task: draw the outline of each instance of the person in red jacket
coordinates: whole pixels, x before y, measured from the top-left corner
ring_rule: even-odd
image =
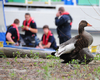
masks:
[[[38,30],[35,22],[31,17],[32,16],[28,13],[26,13],[25,16],[25,21],[24,19],[23,24],[22,31],[25,31],[25,35],[20,34],[22,35],[21,36],[24,40],[24,41],[28,47],[29,46],[31,45],[35,47],[37,45],[38,45],[39,42],[37,42],[37,34]],[[33,45],[33,43],[34,41],[35,43],[34,44],[36,45]]]
[[[70,12],[66,12],[64,8],[65,7],[61,7],[58,9],[58,13],[56,15],[55,20],[55,24],[57,27],[57,32],[59,39],[59,43],[61,44],[67,41],[71,38],[71,32],[72,20],[73,20],[70,14],[68,13]]]
[[[20,40],[20,36],[18,28],[20,23],[19,19],[15,19],[13,24],[10,25],[7,30],[6,35],[6,41],[8,41],[15,44],[15,46],[18,46],[19,45],[18,41]]]
[[[43,28],[44,34],[43,34],[41,42],[40,42],[38,47],[37,45],[37,48],[41,48],[42,49],[47,48],[51,48],[56,49],[57,47],[55,39],[53,35],[49,29],[48,25],[45,25]]]

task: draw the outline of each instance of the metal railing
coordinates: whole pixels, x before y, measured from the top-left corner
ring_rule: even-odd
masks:
[[[100,0],[23,0],[23,3],[28,4],[36,4],[34,3],[40,4],[44,3],[50,5],[54,3],[59,4],[60,3],[65,4],[66,2],[70,3],[68,2],[72,2],[74,6],[78,5],[82,6],[80,5],[84,6],[82,5],[86,6],[84,5],[89,6],[94,6],[92,5],[99,6],[100,4]],[[71,4],[67,4],[65,5],[69,5]],[[10,0],[7,1],[9,2]],[[7,0],[3,0],[5,1]],[[19,1],[19,3],[20,3],[20,2]]]

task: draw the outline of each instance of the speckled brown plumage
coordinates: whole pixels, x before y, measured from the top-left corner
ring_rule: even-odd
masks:
[[[89,35],[88,37],[84,30],[84,27],[86,27],[88,23],[85,21],[81,21],[79,25],[79,30],[78,28],[79,34],[79,35],[75,37],[78,39],[75,44],[75,48],[72,52],[72,53],[71,57],[75,57],[76,54],[80,52],[79,51],[83,49],[84,48],[88,47],[90,44],[89,43],[90,41],[88,39]],[[93,38],[89,37],[92,38],[90,40]]]
[[[88,42],[86,38],[83,37],[85,36],[80,35],[76,36],[78,37],[78,39],[75,44],[75,48],[72,53],[73,55],[77,53],[82,49],[86,47],[88,47]]]

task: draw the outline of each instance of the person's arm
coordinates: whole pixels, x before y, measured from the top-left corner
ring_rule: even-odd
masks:
[[[41,41],[39,44],[39,46],[41,46],[43,42]]]
[[[36,29],[30,28],[30,31],[33,33],[37,33],[39,31]]]
[[[50,48],[51,44],[51,42],[48,42],[48,44],[43,46],[43,48]]]
[[[6,39],[10,42],[15,43],[12,39],[11,37],[12,35],[9,31],[6,36]]]
[[[50,47],[54,40],[53,36],[49,36],[48,44],[43,46],[45,48],[50,48]]]
[[[31,31],[33,33],[37,33],[38,31],[39,30],[26,26],[25,29]],[[24,30],[23,28],[22,30]]]
[[[32,32],[33,33],[37,33],[38,31],[37,27],[35,22],[33,23],[31,23],[31,27],[26,26],[26,28],[25,26],[26,30],[28,30]]]
[[[57,18],[56,16],[55,21],[56,26],[60,26],[64,24],[66,21],[67,23],[67,18],[64,18],[62,15],[59,20],[58,16]]]
[[[43,45],[42,47],[43,42],[42,41],[39,43],[39,47],[42,49],[44,49]]]

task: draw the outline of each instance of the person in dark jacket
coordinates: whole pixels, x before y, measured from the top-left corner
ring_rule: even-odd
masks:
[[[18,46],[20,44],[18,42],[20,38],[19,30],[18,29],[20,22],[18,19],[15,19],[13,24],[10,25],[7,30],[6,35],[6,41],[10,41],[8,42],[15,44],[15,46]]]
[[[42,37],[41,42],[40,42],[38,47],[37,45],[37,48],[41,48],[42,49],[47,48],[51,48],[56,50],[57,47],[55,39],[53,35],[49,29],[48,25],[45,25],[43,28],[44,33]]]
[[[55,23],[57,27],[57,33],[59,38],[59,42],[60,44],[65,42],[71,38],[71,30],[72,22],[72,18],[68,12],[65,12],[65,11],[64,7],[60,7],[58,10],[58,13],[56,14]]]
[[[27,46],[31,45],[35,47],[37,44],[38,46],[37,38],[37,34],[38,30],[35,22],[31,17],[32,16],[28,13],[26,13],[25,16],[25,21],[24,19],[23,24],[22,31],[25,31],[25,35],[20,34],[22,35],[21,36],[24,40],[26,44],[27,45],[29,45]],[[34,41],[35,43],[34,44],[36,45],[33,45],[33,43]]]

